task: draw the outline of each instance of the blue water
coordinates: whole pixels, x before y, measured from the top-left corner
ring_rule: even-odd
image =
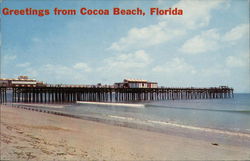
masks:
[[[181,125],[185,125],[193,127],[197,127],[230,131],[237,132],[241,132],[250,134],[250,94],[235,94],[234,98],[228,99],[211,99],[189,100],[168,100],[162,101],[140,102],[136,102],[146,106],[143,108],[128,107],[118,106],[112,106],[76,104],[68,105],[63,108],[56,108],[52,110],[63,111],[71,114],[78,115],[86,115],[94,117],[110,118],[111,116],[134,119],[135,120],[146,121],[150,120],[155,121],[171,123]],[[126,119],[122,120],[126,122]]]

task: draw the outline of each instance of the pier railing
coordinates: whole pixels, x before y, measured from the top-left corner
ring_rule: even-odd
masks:
[[[11,98],[10,102],[18,102],[41,103],[60,103],[82,101],[88,101],[111,102],[117,102],[138,101],[161,100],[170,100],[193,99],[212,99],[233,98],[233,89],[225,86],[221,87],[201,88],[196,88],[192,87],[188,88],[168,88],[164,87],[158,88],[115,88],[110,86],[102,87],[80,86],[52,86],[40,87],[16,87],[8,88],[9,93],[8,93]],[[7,102],[7,87],[0,87],[0,103]]]

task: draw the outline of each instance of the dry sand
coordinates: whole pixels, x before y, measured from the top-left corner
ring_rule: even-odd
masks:
[[[212,145],[210,141],[198,140],[190,138],[170,135],[154,132],[115,126],[84,120],[73,118],[43,113],[21,109],[9,107],[1,105],[1,146],[0,148],[1,160],[62,160],[250,160],[250,146],[238,146],[224,144]]]

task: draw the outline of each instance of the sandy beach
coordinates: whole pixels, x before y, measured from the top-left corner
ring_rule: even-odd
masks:
[[[216,144],[208,140],[204,140],[178,136],[123,127],[116,126],[74,118],[32,111],[1,105],[1,156],[1,160],[89,160],[250,160],[250,146],[243,146],[227,144]]]

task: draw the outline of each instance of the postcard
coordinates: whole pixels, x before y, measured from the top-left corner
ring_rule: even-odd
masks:
[[[118,0],[54,0],[50,1],[34,0],[2,0],[0,4],[1,8],[0,31],[0,110],[1,125],[0,134],[0,160],[6,160],[250,160],[250,73],[249,26],[249,0]]]

